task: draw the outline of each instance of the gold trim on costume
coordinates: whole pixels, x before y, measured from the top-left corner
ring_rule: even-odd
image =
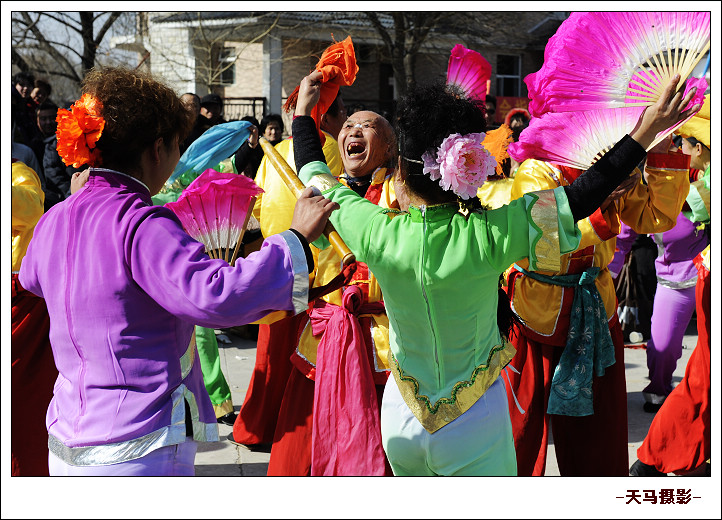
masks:
[[[453,386],[449,397],[439,398],[433,406],[428,396],[419,393],[419,383],[414,377],[404,374],[393,354],[389,351],[389,363],[401,394],[406,404],[428,432],[433,433],[460,416],[472,406],[498,378],[501,371],[511,360],[517,351],[510,342],[492,348],[486,364],[479,365],[472,372],[469,380],[459,381]]]
[[[710,245],[709,245],[700,253],[702,257],[702,263],[707,270],[709,271],[711,266],[710,255]]]
[[[195,360],[196,346],[196,340],[195,327],[188,347],[185,353],[181,356],[180,360],[181,370],[181,378],[185,379],[190,372],[193,366]]]
[[[316,187],[323,193],[340,184],[336,178],[329,174],[319,174],[311,178],[307,184],[307,187]]]
[[[227,399],[221,403],[217,405],[213,403],[213,407],[216,418],[217,419],[226,415],[230,413],[234,412],[234,408],[233,404],[232,399]]]
[[[538,226],[541,235],[533,246],[536,259],[536,266],[534,270],[554,271],[555,272],[559,271],[561,267],[560,260],[559,231],[558,226],[557,205],[555,195],[553,190],[544,190],[532,193],[538,198],[530,209],[530,214],[535,225]]]

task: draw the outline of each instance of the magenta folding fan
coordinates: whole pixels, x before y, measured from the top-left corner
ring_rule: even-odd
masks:
[[[710,12],[653,12],[596,12],[574,13],[562,23],[557,32],[548,42],[545,49],[544,64],[541,69],[525,78],[530,98],[529,111],[534,118],[548,112],[576,111],[631,106],[650,106],[658,100],[669,79],[677,73],[681,75],[680,86],[692,73],[693,69],[710,48]]]
[[[491,77],[492,72],[492,68],[488,61],[477,52],[467,48],[460,44],[456,44],[452,50],[447,69],[447,77],[446,84],[454,89],[458,89],[466,97],[484,102],[487,93],[488,83]]]
[[[182,193],[176,202],[171,202],[164,204],[177,215],[186,231],[192,237],[206,246],[206,250],[211,258],[223,258],[233,266],[257,196],[264,191],[251,179],[239,174],[218,172],[209,168],[194,180]]]
[[[645,106],[626,107],[564,112],[549,112],[537,117],[532,117],[529,125],[520,135],[518,142],[509,144],[508,153],[518,163],[530,158],[547,161],[585,170],[608,151],[625,135],[632,132]],[[684,95],[695,85],[698,89],[685,109],[697,104],[703,103],[707,82],[704,78],[691,78],[686,83]],[[647,150],[652,148],[691,118],[691,116],[658,134]]]

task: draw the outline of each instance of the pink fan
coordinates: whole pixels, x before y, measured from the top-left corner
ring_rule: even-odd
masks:
[[[208,169],[194,180],[183,192],[176,202],[171,202],[164,204],[177,215],[188,234],[206,246],[206,250],[211,258],[223,258],[233,266],[258,193],[264,192],[252,179],[245,176],[231,173],[223,173]],[[229,258],[231,247],[233,251]]]
[[[519,163],[530,158],[552,162],[585,170],[614,146],[620,139],[633,130],[646,106],[630,106],[632,107],[613,108],[567,112],[549,112],[538,117],[532,117],[529,125],[520,135],[518,142],[509,145],[508,154]],[[707,83],[704,77],[687,81],[685,95],[693,86],[697,86],[697,91],[686,108],[698,103],[702,105]],[[648,151],[686,122],[688,118],[659,133],[647,149]]]
[[[477,52],[466,48],[460,44],[456,44],[452,50],[447,69],[447,77],[446,84],[452,88],[460,90],[465,97],[482,101],[485,101],[489,81],[491,77],[492,69],[488,61]]]
[[[680,86],[690,76],[694,68],[710,47],[710,12],[589,12],[572,14],[560,27],[545,48],[544,64],[539,71],[525,78],[530,97],[529,112],[535,117],[547,112],[555,112],[652,105],[659,99],[664,87],[675,74],[681,74]]]
[[[529,125],[521,134],[518,141],[509,145],[508,154],[519,163],[531,158],[586,170],[632,129],[644,107],[627,107],[602,110],[593,110],[574,112],[549,113],[531,119]]]

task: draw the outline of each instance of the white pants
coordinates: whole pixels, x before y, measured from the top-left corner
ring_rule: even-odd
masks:
[[[432,434],[425,429],[407,406],[392,375],[386,384],[381,413],[381,426],[383,446],[394,473],[400,476],[423,475],[438,475],[515,476],[517,471],[513,436],[505,388],[500,376],[471,408],[459,417]]]

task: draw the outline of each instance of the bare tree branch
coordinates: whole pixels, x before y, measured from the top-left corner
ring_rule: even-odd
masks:
[[[45,37],[42,31],[38,28],[37,24],[33,22],[28,14],[23,12],[21,14],[23,18],[32,32],[41,49],[46,52],[61,65],[63,73],[70,75],[79,85],[81,79],[72,64],[68,61],[66,57],[59,52]]]
[[[122,14],[122,12],[112,12],[98,32],[94,40],[96,47],[99,46],[108,31],[114,23]]]
[[[23,57],[18,53],[14,47],[11,50],[11,59],[12,63],[16,65],[21,71],[26,72],[30,71],[30,67]]]

